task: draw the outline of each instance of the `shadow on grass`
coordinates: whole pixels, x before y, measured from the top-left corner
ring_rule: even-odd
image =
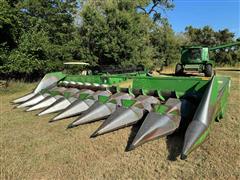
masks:
[[[132,125],[131,131],[128,139],[126,148],[125,149],[126,152],[131,150],[129,150],[129,149],[137,133],[143,122],[145,118],[145,115],[141,120],[136,123],[137,124]]]
[[[184,136],[185,132],[183,131],[179,131],[177,132],[176,132],[171,135],[167,136],[166,141],[168,153],[169,153],[167,159],[171,161],[176,161],[178,156],[182,153],[181,152],[183,146]],[[129,151],[129,146],[130,148],[132,141],[133,143],[134,138],[136,135],[142,123],[143,122],[140,122],[132,126],[130,135],[128,139],[127,145],[125,149],[125,151]]]
[[[184,132],[182,131],[178,132],[176,132],[171,135],[167,136],[166,141],[168,153],[169,153],[167,159],[171,161],[176,161],[178,156],[180,155],[182,150],[184,139]]]
[[[179,126],[182,126],[172,134],[167,136],[166,139],[167,148],[168,152],[168,156],[167,159],[171,161],[176,161],[178,156],[180,155],[182,150],[184,139],[185,133],[189,122]],[[131,132],[128,139],[127,145],[125,149],[126,152],[131,150],[129,149],[137,133],[145,118],[144,118],[136,124],[133,125],[131,129]]]

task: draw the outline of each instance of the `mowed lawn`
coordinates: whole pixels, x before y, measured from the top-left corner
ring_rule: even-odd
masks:
[[[0,118],[1,122],[0,131],[0,162],[1,170],[0,179],[92,179],[240,179],[240,86],[239,82],[240,78],[240,73],[232,71],[217,72],[232,77],[231,88],[227,111],[225,117],[219,122],[214,123],[213,129],[208,140],[200,147],[189,156],[187,160],[180,160],[178,156],[180,152],[183,140],[181,136],[174,135],[147,143],[130,152],[125,152],[132,130],[131,126],[93,139],[88,138],[99,126],[101,122],[93,123],[66,130],[67,125],[76,118],[64,120],[54,123],[47,123],[54,114],[40,117],[36,116],[37,112],[24,112],[24,109],[14,109],[9,102],[29,92],[34,88],[36,84],[18,83],[14,82],[6,89],[0,89]]]

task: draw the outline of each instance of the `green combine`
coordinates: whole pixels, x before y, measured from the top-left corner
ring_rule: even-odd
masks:
[[[213,121],[223,118],[226,109],[230,86],[230,78],[214,75],[211,77],[200,77],[194,76],[190,77],[170,76],[161,76],[155,77],[149,76],[142,66],[132,69],[127,69],[123,70],[116,68],[112,72],[100,71],[98,67],[84,73],[72,74],[68,72],[60,72],[50,73],[46,75],[32,92],[24,96],[13,101],[13,103],[17,104],[17,108],[26,108],[26,111],[33,111],[41,109],[39,116],[45,115],[51,113],[56,113],[55,117],[48,122],[55,122],[76,116],[76,120],[69,124],[68,128],[76,127],[87,123],[91,123],[99,120],[106,119],[102,124],[90,137],[94,137],[120,129],[137,123],[141,124],[135,137],[127,149],[131,150],[147,142],[158,138],[167,136],[181,129],[185,130],[185,136],[182,149],[181,158],[184,159],[203,142],[212,130]],[[209,48],[200,48],[200,54],[205,58],[205,66],[209,63],[208,58],[208,52]],[[182,63],[185,64],[190,61],[184,61],[190,53],[189,49],[183,52]],[[204,62],[200,59],[199,62]]]
[[[181,63],[178,63],[176,66],[175,70],[175,74],[179,76],[179,75],[183,75],[185,69],[186,72],[187,71],[192,70],[197,71],[200,73],[204,73],[206,77],[211,77],[213,73],[213,71],[214,61],[209,59],[209,52],[211,51],[215,51],[221,49],[227,48],[240,45],[240,42],[234,42],[236,43],[231,43],[217,46],[213,47],[197,46],[184,46],[182,47],[181,56]]]

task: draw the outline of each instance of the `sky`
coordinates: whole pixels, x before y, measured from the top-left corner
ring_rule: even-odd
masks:
[[[191,25],[194,27],[200,28],[206,25],[211,26],[214,30],[218,30],[226,28],[235,33],[235,37],[240,37],[240,0],[174,0],[175,7],[173,10],[169,10],[164,13],[163,12],[163,16],[167,17],[174,30],[177,32],[183,32],[186,26]]]

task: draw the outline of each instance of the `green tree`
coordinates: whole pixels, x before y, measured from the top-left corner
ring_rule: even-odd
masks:
[[[59,69],[62,65],[61,61],[55,61],[68,53],[64,53],[64,47],[57,45],[53,45],[50,41],[47,33],[42,30],[32,29],[29,32],[23,33],[20,39],[19,38],[20,42],[17,49],[12,50],[4,67],[2,70],[15,76],[18,75],[25,77],[29,76],[30,77],[42,75],[50,71],[54,70]]]
[[[84,51],[82,55],[81,55],[83,59],[91,59],[96,64],[119,64],[123,66],[127,66],[131,64],[150,64],[152,55],[153,47],[151,46],[149,32],[153,24],[151,20],[147,16],[137,13],[135,4],[128,0],[122,1],[102,1],[100,5],[93,1],[88,1],[84,6],[81,13],[82,17],[82,25],[79,29],[79,33],[81,37],[81,46]]]
[[[21,23],[18,18],[19,14],[17,10],[11,6],[10,5],[6,0],[0,0],[0,41],[0,45],[10,49],[17,47],[17,42],[21,32]]]
[[[141,0],[143,1],[139,1],[137,6],[135,7],[139,10],[145,14],[153,17],[153,22],[158,21],[162,19],[162,15],[161,13],[166,11],[166,9],[173,9],[174,7],[173,1],[171,0]]]
[[[82,1],[82,9],[81,13],[82,23],[79,29],[79,42],[74,41],[79,47],[81,54],[75,53],[80,59],[87,60],[85,59],[92,60],[91,64],[119,64],[123,66],[128,66],[132,64],[145,64],[148,68],[162,61],[170,62],[173,54],[169,54],[169,56],[163,56],[164,51],[168,53],[175,43],[174,38],[174,34],[169,25],[161,25],[161,18],[152,18],[153,14],[160,13],[159,8],[166,9],[172,8],[172,1],[159,1],[141,0],[135,1],[127,0],[113,1],[115,0],[101,1],[90,1]],[[172,47],[163,49],[159,48],[159,45],[166,44]],[[151,10],[147,12],[145,9],[149,5],[151,6]]]
[[[73,22],[74,20],[74,15],[76,12],[76,1],[72,0],[68,0],[64,1],[60,0],[28,0],[18,4],[18,7],[22,14],[24,15],[25,25],[24,29],[27,30],[31,29],[33,27],[37,27],[38,29],[42,29],[48,33],[49,38],[52,43],[61,45],[66,43],[73,38],[74,28]]]
[[[10,77],[27,77],[25,76],[35,77],[31,75],[34,74],[39,77],[47,72],[61,69],[62,65],[62,61],[73,58],[69,52],[68,43],[73,40],[76,29],[74,25],[74,17],[76,10],[76,1],[72,0],[63,1],[61,0],[31,0],[25,1],[7,0],[0,0],[0,33],[1,37],[0,44],[0,61],[1,65],[0,70],[0,74],[4,74]]]
[[[180,60],[180,41],[175,34],[173,30],[165,18],[164,22],[162,19],[162,25],[160,26],[155,26],[154,30],[151,33],[151,42],[156,51],[155,52],[155,58],[154,56],[155,62],[155,66],[159,66],[163,65],[167,66]]]

